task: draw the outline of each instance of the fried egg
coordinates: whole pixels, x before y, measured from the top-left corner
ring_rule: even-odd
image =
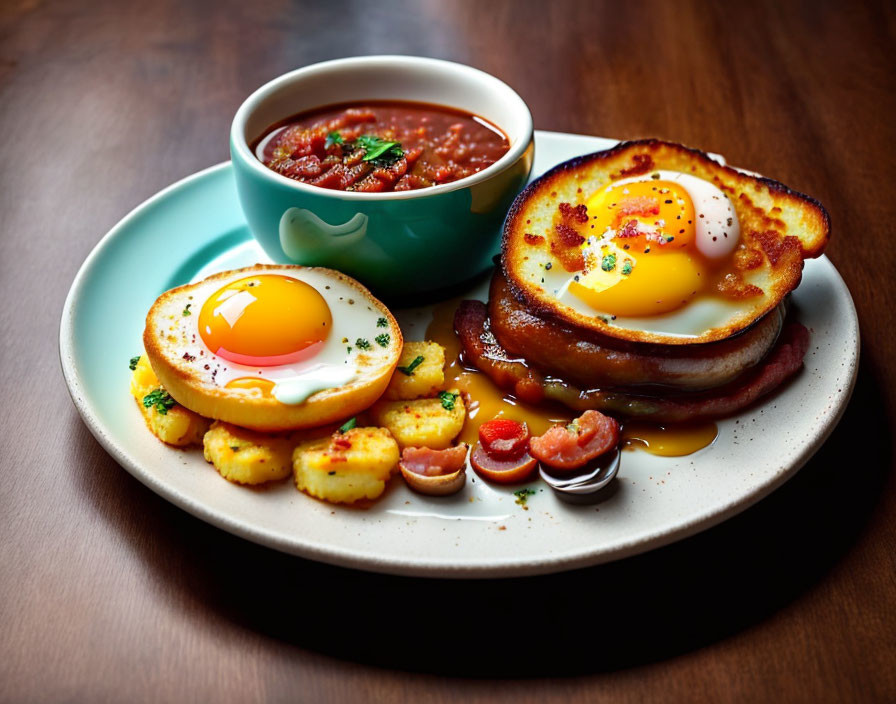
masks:
[[[266,430],[307,427],[345,418],[371,405],[385,388],[402,348],[401,332],[390,312],[356,281],[331,269],[259,265],[250,268],[216,275],[201,282],[169,291],[156,301],[147,318],[144,345],[152,365],[163,385],[179,403],[202,415],[246,427]]]
[[[712,184],[682,172],[656,171],[649,176],[624,179],[606,185],[586,200],[589,230],[599,234],[589,234],[582,244],[584,268],[579,278],[569,280],[569,291],[598,311],[615,316],[643,316],[667,313],[680,308],[710,286],[712,268],[731,254],[739,240],[739,223],[732,204],[726,195]]]
[[[829,216],[818,203],[771,180],[750,176],[721,165],[700,152],[670,143],[651,140],[621,144],[612,149],[565,162],[535,181],[517,199],[505,223],[502,264],[513,291],[534,311],[620,339],[667,344],[719,341],[744,328],[775,307],[799,281],[804,257],[819,256],[829,236]]]

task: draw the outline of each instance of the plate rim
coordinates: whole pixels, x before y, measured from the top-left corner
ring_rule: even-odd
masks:
[[[74,347],[75,320],[79,301],[97,261],[114,240],[147,210],[188,185],[232,168],[231,161],[223,161],[177,180],[134,207],[97,242],[78,269],[64,302],[59,329],[59,357],[65,383],[76,409],[92,435],[117,463],[156,494],[201,520],[249,541],[293,555],[343,567],[396,575],[435,578],[491,578],[518,577],[559,572],[616,561],[679,541],[723,522],[756,504],[796,474],[825,442],[839,422],[849,404],[857,377],[861,347],[860,330],[854,302],[846,285],[833,263],[823,254],[815,260],[826,267],[850,313],[848,322],[853,334],[848,384],[835,409],[789,465],[746,494],[691,517],[674,528],[638,536],[596,553],[583,548],[527,560],[516,557],[497,560],[490,558],[456,559],[389,559],[340,546],[322,546],[316,543],[297,544],[238,520],[190,498],[152,475],[107,430],[85,397],[86,391],[76,367]],[[611,139],[596,136],[537,130],[535,134],[574,138]]]

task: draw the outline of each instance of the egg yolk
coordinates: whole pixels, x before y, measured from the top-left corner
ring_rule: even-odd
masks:
[[[591,196],[586,204],[593,235],[582,244],[586,271],[570,284],[569,291],[596,309],[608,314],[626,316],[649,316],[670,312],[688,303],[703,287],[707,279],[706,267],[696,250],[694,205],[686,190],[672,181],[650,179],[645,181],[609,184]]]
[[[319,292],[307,283],[283,275],[263,274],[234,281],[215,292],[204,304],[198,318],[200,336],[212,352],[230,361],[245,365],[267,367],[291,363],[312,357],[324,344],[332,327],[332,316],[328,305]]]

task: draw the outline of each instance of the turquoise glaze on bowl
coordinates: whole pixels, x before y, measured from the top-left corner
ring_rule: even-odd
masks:
[[[383,297],[397,298],[445,288],[467,280],[486,269],[499,248],[500,227],[510,203],[529,178],[534,156],[532,117],[523,100],[503,82],[477,69],[441,60],[400,56],[375,56],[335,60],[302,68],[273,80],[252,94],[239,109],[232,124],[230,144],[238,195],[250,229],[268,256],[277,262],[333,267],[355,277]],[[511,148],[499,161],[478,173],[452,183],[410,191],[381,193],[362,193],[329,190],[295,181],[266,168],[248,147],[271,125],[295,114],[326,105],[367,100],[401,100],[446,105],[478,115],[499,126],[509,138]]]

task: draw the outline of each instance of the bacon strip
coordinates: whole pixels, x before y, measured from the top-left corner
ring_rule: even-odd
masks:
[[[487,375],[499,386],[527,402],[536,403],[548,399],[560,402],[577,411],[592,409],[620,415],[664,422],[678,422],[714,419],[731,415],[750,405],[782,384],[799,370],[809,346],[809,332],[803,325],[795,322],[786,323],[775,346],[764,361],[733,383],[723,388],[701,393],[659,397],[648,397],[635,394],[600,390],[583,390],[560,380],[548,379],[521,360],[515,360],[505,351],[490,332],[486,305],[478,301],[463,301],[455,314],[455,329],[463,347],[465,359]]]

